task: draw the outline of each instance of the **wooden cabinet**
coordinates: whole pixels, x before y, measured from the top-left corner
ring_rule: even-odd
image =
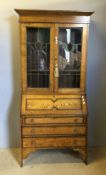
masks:
[[[55,147],[56,148],[68,148],[79,151],[80,154],[85,162],[87,162],[87,115],[86,82],[86,64],[87,50],[88,30],[91,12],[63,11],[55,11],[33,10],[20,10],[16,9],[16,11],[19,15],[20,31],[21,39],[21,67],[22,83],[21,94],[22,95],[21,112],[21,165],[23,164],[23,160],[31,153],[36,150],[46,148],[50,149]]]

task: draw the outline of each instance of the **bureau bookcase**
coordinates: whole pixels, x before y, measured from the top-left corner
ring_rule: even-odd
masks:
[[[86,66],[87,52],[88,32],[90,16],[93,12],[62,11],[33,10],[28,10],[16,9],[16,11],[19,15],[20,31],[21,55],[21,99],[20,122],[21,120],[21,167],[23,164],[23,160],[31,153],[40,149],[48,149],[59,148],[63,149],[65,148],[72,149],[78,152],[83,160],[87,163],[87,151],[88,147],[87,138],[87,121],[88,113],[87,109],[86,86]]]

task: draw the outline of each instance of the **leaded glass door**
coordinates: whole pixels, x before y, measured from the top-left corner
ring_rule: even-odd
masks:
[[[24,39],[26,48],[25,49],[25,55],[23,55],[23,56],[25,63],[25,67],[24,67],[27,71],[24,71],[24,73],[26,72],[24,80],[25,80],[25,89],[26,87],[28,91],[29,90],[31,89],[31,91],[36,89],[36,93],[38,91],[43,92],[48,91],[46,92],[53,91],[53,50],[52,52],[53,44],[53,37],[54,33],[53,26],[52,24],[30,24],[26,25],[26,23],[23,28],[24,31],[23,34]]]
[[[84,58],[84,53],[82,47],[84,40],[83,41],[84,35],[84,30],[83,24],[64,24],[66,25],[59,24],[55,28],[55,44],[57,45],[55,55],[55,74],[54,72],[55,80],[55,91],[59,92],[63,92],[65,93],[73,91],[79,91],[81,88],[82,74],[82,69]]]

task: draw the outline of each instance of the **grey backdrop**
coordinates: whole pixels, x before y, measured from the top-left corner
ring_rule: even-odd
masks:
[[[0,19],[1,17],[0,24],[0,57],[0,95],[1,98],[0,103],[0,147],[15,147],[19,146],[20,133],[19,125],[20,93],[20,53],[19,32],[18,17],[13,9],[16,8],[20,8],[51,9],[81,10],[85,11],[87,10],[91,11],[95,11],[91,18],[89,39],[88,52],[87,77],[87,88],[89,115],[89,146],[102,146],[106,145],[106,18],[106,0],[74,0],[54,0],[53,2],[48,0],[44,0],[42,5],[41,1],[30,2],[26,2],[19,0],[14,3],[14,0],[10,0],[8,5],[5,1],[0,1],[1,14]]]

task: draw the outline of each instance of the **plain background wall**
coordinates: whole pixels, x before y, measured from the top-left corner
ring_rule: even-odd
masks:
[[[95,13],[91,18],[90,30],[88,50],[87,78],[87,89],[89,109],[89,146],[102,146],[106,145],[106,0],[45,0],[2,0],[0,3],[0,147],[15,147],[19,146],[19,140],[20,136],[19,127],[19,120],[20,98],[20,56],[19,33],[18,17],[14,10],[15,8],[46,9],[76,10],[89,11],[95,11]]]

